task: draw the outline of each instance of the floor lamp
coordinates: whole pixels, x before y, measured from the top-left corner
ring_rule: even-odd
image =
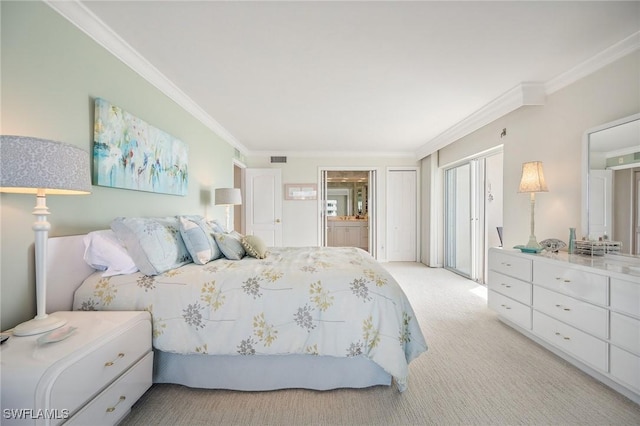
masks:
[[[543,172],[542,162],[538,161],[531,162],[523,163],[522,168],[522,174],[518,192],[521,193],[530,193],[531,206],[530,223],[530,236],[526,248],[535,249],[541,249],[541,245],[537,241],[535,234],[535,223],[534,219],[535,201],[535,192],[548,192],[547,184],[546,184]]]
[[[29,137],[0,135],[0,192],[36,195],[36,205],[33,211],[35,221],[32,227],[34,232],[36,296],[37,315],[32,319],[15,327],[12,334],[19,336],[25,336],[43,333],[64,325],[67,321],[46,313],[46,288],[47,284],[46,271],[47,253],[46,253],[48,234],[50,227],[47,217],[49,213],[46,203],[46,195],[60,195],[89,194],[91,189],[90,166],[88,153],[75,146],[59,142]]]
[[[242,205],[242,199],[241,192],[239,188],[216,188],[215,191],[215,205],[224,205],[226,208],[226,229],[228,233],[231,229],[230,228],[230,207],[233,205]]]

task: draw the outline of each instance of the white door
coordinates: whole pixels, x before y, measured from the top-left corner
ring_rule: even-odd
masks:
[[[640,172],[634,172],[635,180],[635,202],[633,203],[635,206],[635,250],[630,254],[640,255]]]
[[[389,170],[387,174],[387,261],[417,261],[417,235],[418,231],[417,224],[417,170]]]
[[[282,246],[282,192],[281,169],[256,169],[246,168],[245,173],[245,190],[246,194],[245,219],[245,233],[249,235],[255,235],[262,239],[267,246],[276,247]]]
[[[597,239],[605,235],[612,236],[612,204],[613,174],[612,170],[600,170],[592,169],[589,173],[589,233],[589,237]]]

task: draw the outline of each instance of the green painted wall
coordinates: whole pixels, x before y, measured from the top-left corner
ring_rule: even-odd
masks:
[[[200,192],[233,185],[232,161],[235,150],[213,132],[45,4],[38,2],[21,2],[1,1],[0,5],[1,25],[0,113],[2,134],[24,135],[59,140],[79,146],[91,153],[93,132],[93,98],[101,97],[180,139],[189,146],[189,195],[182,197],[93,186],[93,194],[86,196],[51,196],[46,200],[50,210],[51,236],[70,235],[108,227],[115,216],[154,216],[184,214],[205,214],[224,218],[223,209],[204,205]],[[35,316],[32,215],[36,197],[25,195],[1,194],[0,199],[1,278],[0,285],[0,328],[4,330]]]

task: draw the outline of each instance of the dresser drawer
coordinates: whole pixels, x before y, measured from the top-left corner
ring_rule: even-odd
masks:
[[[500,315],[526,329],[531,329],[531,308],[528,306],[500,294],[492,290],[489,290],[488,295],[488,307]]]
[[[636,390],[636,392],[640,391],[640,357],[633,354],[622,349],[612,346],[611,351],[610,374],[619,381]]]
[[[613,312],[611,312],[611,335],[610,342],[631,351],[640,356],[640,320],[635,319],[630,317]]]
[[[607,291],[608,277],[573,268],[569,268],[545,262],[537,261],[533,263],[533,281],[534,283],[562,293],[598,304],[602,306],[606,306],[608,302]]]
[[[640,318],[640,282],[634,282],[611,277],[611,308],[616,311],[626,313]]]
[[[548,342],[573,356],[603,372],[607,372],[607,357],[608,345],[607,343],[577,329],[561,322],[544,314],[534,310],[533,315],[533,332]]]
[[[605,309],[538,286],[534,286],[533,293],[533,305],[535,309],[543,312],[557,319],[575,326],[581,330],[605,339],[608,337],[608,311]]]
[[[532,295],[532,288],[531,284],[497,272],[490,270],[488,276],[488,288],[525,304],[530,305],[532,300],[531,293]]]
[[[129,411],[131,407],[146,391],[152,385],[153,357],[153,353],[150,352],[117,380],[107,388],[69,420],[65,425],[90,425],[94,426],[105,425],[114,425]]]
[[[87,401],[91,399],[107,385],[151,350],[151,341],[152,333],[150,320],[137,322],[120,334],[106,341],[88,354],[78,354],[78,361],[62,371],[52,386],[51,395],[51,407],[62,407],[70,410],[71,414]]]
[[[531,281],[532,267],[532,260],[514,255],[505,253],[494,249],[489,257],[489,269],[510,276],[526,281]]]

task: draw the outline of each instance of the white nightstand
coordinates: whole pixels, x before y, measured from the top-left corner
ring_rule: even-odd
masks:
[[[115,424],[127,414],[133,404],[152,385],[153,355],[151,343],[152,330],[149,312],[95,312],[75,311],[71,312],[59,312],[55,315],[68,320],[67,326],[78,327],[68,338],[57,342],[40,344],[36,341],[43,335],[20,337],[13,336],[0,346],[0,395],[2,411],[0,419],[1,424],[22,424],[55,425],[66,421],[68,425],[90,425]]]

